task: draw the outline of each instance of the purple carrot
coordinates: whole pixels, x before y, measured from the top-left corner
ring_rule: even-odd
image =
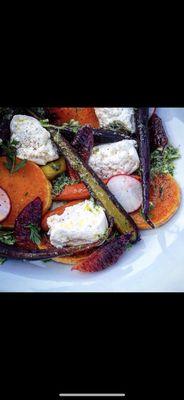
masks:
[[[93,131],[91,127],[87,125],[81,127],[76,134],[72,142],[72,145],[78,153],[80,157],[84,162],[88,162],[92,149],[94,144]],[[79,176],[77,172],[73,170],[68,162],[67,163],[67,168],[69,175],[72,179],[79,179]]]
[[[139,150],[141,170],[142,183],[143,199],[143,204],[142,208],[143,214],[148,224],[154,229],[154,224],[150,221],[149,216],[150,202],[149,204],[150,192],[150,146],[149,135],[148,124],[149,112],[149,108],[140,108],[135,111],[136,130],[138,138],[139,146]]]
[[[168,143],[168,139],[162,122],[161,118],[154,112],[151,116],[148,122],[148,126],[150,139],[150,146],[152,152],[158,148],[164,149],[165,147]]]

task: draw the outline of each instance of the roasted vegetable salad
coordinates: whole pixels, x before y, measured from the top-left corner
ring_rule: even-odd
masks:
[[[163,124],[155,109],[150,117],[148,108],[48,108],[41,107],[25,108],[1,108],[0,108],[0,262],[2,264],[9,258],[28,260],[53,260],[60,263],[73,264],[73,270],[84,272],[97,272],[114,264],[127,249],[141,239],[140,230],[145,229],[152,229],[166,223],[178,209],[180,202],[180,189],[174,178],[174,163],[180,152],[169,143]]]

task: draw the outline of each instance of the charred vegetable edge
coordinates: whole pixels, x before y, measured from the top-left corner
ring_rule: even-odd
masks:
[[[55,130],[51,132],[51,136],[58,148],[59,152],[61,152],[74,170],[77,171],[81,179],[86,185],[91,193],[102,205],[105,208],[108,215],[114,218],[114,222],[118,231],[122,234],[131,234],[132,242],[136,242],[139,238],[138,229],[136,225],[130,216],[126,212],[116,199],[101,180],[91,168],[85,163],[80,158],[75,150],[59,132]]]

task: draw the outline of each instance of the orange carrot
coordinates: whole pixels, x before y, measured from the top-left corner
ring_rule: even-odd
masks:
[[[53,107],[48,109],[49,112],[54,123],[61,124],[67,122],[68,122],[72,119],[76,120],[77,121],[82,125],[86,124],[90,124],[92,127],[97,128],[99,127],[99,122],[95,112],[94,108],[68,108],[70,107],[65,108],[57,107]]]
[[[83,182],[79,182],[81,183],[75,183],[70,185],[66,185],[60,194],[56,195],[53,199],[53,200],[58,201],[63,201],[82,200],[88,199],[90,198],[90,194],[88,190]],[[102,181],[106,184],[108,180],[109,179],[105,179]]]
[[[49,211],[44,215],[42,219],[41,226],[44,231],[48,231],[47,218],[51,216],[56,214],[59,215],[63,214],[63,213],[67,207],[72,206],[79,203],[81,201],[79,200],[74,200],[76,201],[72,201],[53,210]]]
[[[54,200],[57,201],[70,201],[78,199],[88,199],[90,198],[90,194],[84,183],[80,182],[81,183],[75,183],[71,185],[66,185],[62,191],[61,193],[54,197]]]

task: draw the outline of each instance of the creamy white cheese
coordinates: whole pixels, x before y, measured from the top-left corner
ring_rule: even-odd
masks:
[[[139,166],[139,159],[137,151],[135,147],[137,142],[133,140],[123,140],[115,143],[104,144],[93,147],[92,153],[89,160],[89,164],[92,168],[97,174],[101,178],[109,178],[112,176],[119,174],[126,174],[131,175]]]
[[[89,200],[86,200],[80,203],[66,208],[63,214],[59,215],[55,214],[47,218],[47,222],[49,229],[50,241],[52,245],[58,248],[62,248],[64,246],[72,246],[96,242],[105,232],[108,227],[108,223],[103,207],[95,205],[93,201]]]
[[[106,126],[115,121],[117,121],[122,122],[126,129],[127,129],[131,132],[135,132],[135,130],[134,109],[132,108],[95,108],[95,112],[99,121],[101,127],[102,126]]]
[[[19,142],[16,147],[17,147],[17,157],[21,159],[26,159],[34,162],[39,165],[44,165],[51,161],[58,159],[58,154],[56,146],[52,142],[50,137],[50,133],[43,127],[37,119],[30,116],[22,115],[15,115],[12,119],[10,125],[11,136],[11,140],[15,140]]]

